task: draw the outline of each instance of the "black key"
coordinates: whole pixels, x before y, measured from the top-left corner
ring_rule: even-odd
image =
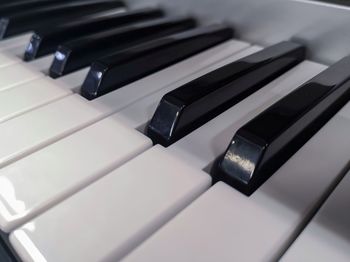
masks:
[[[304,59],[305,53],[304,47],[298,44],[290,42],[282,42],[239,60],[231,63],[220,68],[186,84],[164,95],[159,104],[153,117],[148,125],[147,134],[153,140],[154,144],[158,143],[164,146],[168,146],[183,137],[256,91]]]
[[[195,21],[190,18],[164,18],[152,21],[134,24],[120,28],[94,34],[71,41],[59,46],[50,69],[50,76],[55,78],[66,74],[89,65],[90,63],[99,58],[114,52],[122,50],[132,46],[164,36],[191,28],[195,27]]]
[[[0,232],[0,261],[3,262],[17,262],[21,261],[11,246],[9,240],[8,234],[4,233],[5,232]]]
[[[42,29],[35,32],[31,38],[30,42],[27,46],[24,56],[24,61],[29,61],[48,54],[55,51],[59,44],[71,40],[78,38],[82,36],[105,30],[116,28],[131,23],[154,18],[160,17],[164,14],[160,9],[148,8],[137,10],[128,12],[124,12],[106,16],[93,18],[87,17],[52,28]]]
[[[234,136],[218,166],[218,171],[216,175],[216,179],[222,180],[236,188],[245,194],[250,195],[261,185],[325,124],[334,114],[349,101],[350,95],[350,55],[327,69],[286,96],[239,129]]]
[[[47,26],[45,23],[53,24],[57,24],[67,20],[79,17],[83,15],[86,15],[108,10],[124,6],[124,5],[121,1],[107,0],[92,0],[90,1],[81,1],[69,3],[62,3],[21,13],[17,13],[7,16],[3,16],[0,20],[0,38],[3,38],[17,34]]]
[[[4,3],[0,3],[0,16],[7,16],[12,14],[30,12],[28,11],[34,10],[39,8],[48,7],[53,5],[57,5],[60,1],[62,4],[62,0],[23,0],[21,1],[13,1]]]
[[[101,59],[93,63],[81,90],[81,94],[86,98],[91,100],[125,85],[177,62],[226,40],[233,36],[233,30],[225,26],[215,25],[191,30],[162,38],[122,51]]]

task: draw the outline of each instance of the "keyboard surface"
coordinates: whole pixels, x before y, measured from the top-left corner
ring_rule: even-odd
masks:
[[[18,0],[10,4],[0,3],[0,160],[0,260],[13,262],[28,261],[252,261],[349,261],[347,194],[348,196],[350,143],[347,138],[350,128],[350,55],[346,30],[341,28],[348,20],[348,7],[311,1],[220,1],[214,5],[208,0],[200,4],[194,1],[155,1],[75,0],[70,2],[41,0],[29,1]],[[320,24],[332,15],[337,17],[338,26],[332,21],[325,28],[315,29],[316,22]],[[299,22],[292,15],[299,12]]]

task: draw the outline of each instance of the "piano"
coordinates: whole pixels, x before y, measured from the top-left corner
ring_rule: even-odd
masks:
[[[79,262],[121,261],[125,262],[298,261],[350,261],[350,256],[350,142],[348,138],[350,131],[350,8],[346,1],[278,0],[71,0],[15,0],[0,2],[0,261]]]

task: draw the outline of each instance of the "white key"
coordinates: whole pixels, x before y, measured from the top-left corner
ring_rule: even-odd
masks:
[[[77,191],[88,184],[96,180],[140,153],[151,147],[152,143],[150,139],[133,129],[126,127],[111,116],[47,147],[24,158],[0,170],[0,227],[2,231],[9,232],[20,225]]]
[[[19,63],[21,63],[21,60],[17,57],[16,57],[10,53],[9,53],[5,51],[0,51],[0,68],[2,68],[11,65]]]
[[[85,68],[72,73],[71,73],[56,79],[52,79],[55,83],[70,90],[74,92],[79,92],[82,85],[87,75],[90,68]]]
[[[326,68],[325,66],[308,61],[304,61],[269,84],[234,106],[214,119],[191,133],[182,139],[170,146],[168,149],[191,163],[201,169],[209,169],[212,163],[218,156],[224,152],[236,131],[255,116],[282,98],[284,95],[273,91],[277,89],[282,89],[289,92],[296,88]]]
[[[4,67],[1,68],[0,73],[0,91],[31,81],[35,79],[42,78],[44,77],[44,74],[22,63],[18,63]]]
[[[79,95],[72,95],[24,114],[0,124],[0,145],[0,166],[3,166],[35,151],[70,134],[118,111],[129,104],[134,102],[146,95],[160,89],[224,58],[228,55],[247,46],[247,44],[231,40],[230,44],[225,44],[213,48],[200,54],[138,81],[92,101],[87,101]]]
[[[47,104],[53,102],[66,96],[72,94],[72,90],[77,92],[86,74],[87,68],[54,80],[49,77],[40,78],[2,90],[0,93],[0,123]]]
[[[146,96],[125,108],[117,113],[116,114],[119,120],[123,122],[129,126],[144,131],[146,125],[152,117],[163,95],[187,83],[208,73],[232,62],[256,52],[263,48],[256,46],[252,46],[221,61],[201,70],[196,73],[182,79],[148,96]]]
[[[26,46],[29,42],[32,35],[32,33],[26,33],[24,34],[6,39],[1,40],[0,43],[0,51],[6,50],[8,49],[12,49],[16,47],[22,47],[24,52]]]
[[[2,145],[0,148],[0,166],[4,166],[10,162],[15,160],[64,137],[100,119],[102,114],[98,109],[90,106],[85,99],[78,95],[72,95],[36,109],[27,113],[14,118],[0,124],[0,142]]]
[[[73,93],[69,89],[58,86],[53,81],[48,78],[40,78],[40,79],[32,81],[7,89],[0,91],[0,123],[6,121],[19,115],[64,97]]]
[[[160,146],[155,146],[84,189],[13,232],[10,236],[11,243],[21,258],[26,261],[116,261],[122,257],[146,238],[197,197],[209,187],[211,181],[210,176],[183,163],[168,153]]]
[[[215,186],[201,197],[196,202],[177,217],[176,217],[147,241],[125,261],[164,261],[165,256],[167,261],[276,261],[290,243],[297,232],[307,221],[314,212],[323,196],[327,194],[333,183],[338,180],[338,176],[348,164],[350,152],[350,142],[347,138],[350,131],[350,103],[334,117],[254,193],[248,197],[221,182]],[[187,232],[181,235],[174,232]]]
[[[32,68],[37,71],[42,73],[44,75],[48,75],[49,69],[53,60],[54,55],[48,55],[43,57],[42,57],[29,62],[22,62],[23,66]]]
[[[349,240],[350,234],[350,207],[349,203],[350,195],[350,172],[345,177],[340,183],[312,220],[288,250],[281,260],[285,262],[292,261],[329,261],[346,262],[350,260]]]

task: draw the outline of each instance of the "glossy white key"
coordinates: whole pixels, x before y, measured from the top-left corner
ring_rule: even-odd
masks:
[[[0,145],[0,166],[4,166],[10,162],[15,160],[53,142],[82,128],[101,118],[101,112],[96,108],[90,106],[85,99],[78,95],[72,95],[39,108],[9,120],[0,124]]]
[[[233,136],[237,130],[255,116],[283,97],[286,94],[281,94],[273,91],[277,88],[290,92],[326,68],[325,66],[309,61],[304,61],[264,87],[211,121],[191,133],[168,148],[173,153],[183,157],[187,161],[201,169],[205,168],[209,168],[212,163],[218,156],[224,152]],[[202,141],[208,141],[205,143]]]
[[[350,147],[350,142],[347,138],[350,131],[350,113],[346,117],[342,116],[350,111],[350,103],[343,110],[334,117],[254,193],[249,197],[242,194],[235,189],[221,183],[211,189],[201,197],[190,207],[160,230],[131,255],[129,261],[165,261],[195,261],[276,261],[290,243],[297,232],[306,223],[317,207],[324,194],[328,193],[331,186],[349,163]],[[173,232],[187,232],[182,235]],[[206,244],[207,248],[202,247]]]
[[[24,158],[0,170],[0,230],[9,232],[38,214],[48,208],[114,169],[133,157],[151,147],[152,143],[150,139],[131,128],[127,127],[111,116],[105,119]]]
[[[0,68],[14,64],[22,62],[21,61],[18,57],[16,57],[10,53],[9,53],[5,51],[0,51]]]
[[[349,202],[350,196],[350,171],[340,183],[311,221],[282,258],[281,261],[285,262],[292,261],[329,261],[346,262],[350,260],[349,240],[350,238],[350,206]]]
[[[27,62],[23,62],[22,64],[23,66],[27,66],[34,69],[35,70],[42,73],[43,74],[47,75],[50,67],[53,60],[54,55],[49,55],[42,57],[33,61]]]
[[[87,101],[79,95],[72,95],[24,114],[0,124],[0,145],[0,167],[37,150],[70,134],[86,126],[118,111],[129,104],[134,102],[146,95],[162,88],[222,59],[235,52],[247,47],[246,43],[234,41],[213,48],[161,71],[92,101]]]
[[[28,33],[24,34],[6,39],[1,40],[0,43],[0,51],[1,51],[14,48],[17,47],[22,47],[23,51],[24,52],[26,45],[29,41],[32,35],[32,33]]]
[[[84,81],[84,80],[86,77],[89,70],[89,68],[85,68],[69,74],[68,74],[59,78],[53,79],[52,80],[57,84],[70,90],[74,92],[79,92],[80,88]]]
[[[37,71],[33,68],[31,68],[22,63],[17,63],[12,65],[11,65],[1,68],[0,73],[0,91],[4,90],[5,89],[11,88],[17,85],[31,81],[35,79],[41,78],[45,76],[41,73],[42,72]]]
[[[59,86],[53,81],[48,78],[41,78],[36,80],[32,81],[3,90],[0,93],[0,123],[15,117],[26,112],[34,109],[38,107],[57,100],[73,93],[67,88],[62,88],[62,84]]]
[[[193,80],[202,76],[227,64],[249,55],[258,51],[263,48],[256,46],[252,46],[225,59],[193,74],[178,81],[150,95],[146,96],[125,108],[117,113],[116,114],[118,118],[129,126],[136,128],[136,129],[144,131],[145,126],[152,117],[163,95]]]
[[[210,176],[187,165],[171,155],[161,146],[155,146],[84,189],[13,232],[9,237],[12,245],[24,261],[95,261],[117,261],[146,238],[197,197],[209,187],[211,181]]]

